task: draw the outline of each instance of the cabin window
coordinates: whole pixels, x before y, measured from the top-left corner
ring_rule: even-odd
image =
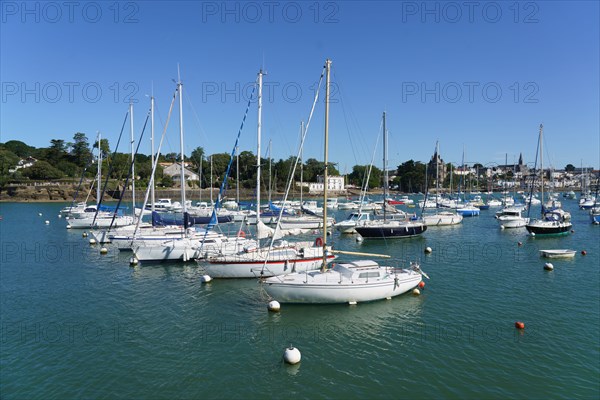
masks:
[[[376,278],[380,277],[380,273],[378,272],[363,272],[359,274],[359,278],[363,279],[372,278]]]

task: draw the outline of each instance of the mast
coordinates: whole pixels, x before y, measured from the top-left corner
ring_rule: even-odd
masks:
[[[544,125],[540,124],[539,132],[540,150],[540,154],[541,176],[541,212],[543,218],[544,212],[544,178],[543,157],[543,126]]]
[[[134,132],[133,115],[134,117],[133,110],[133,104],[131,101],[129,105],[130,113],[130,136],[131,158],[131,165],[132,187],[132,205],[133,211],[132,209],[134,220],[136,216],[135,213],[135,172],[134,155],[135,151],[134,144]]]
[[[439,196],[438,192],[439,188],[439,157],[439,141],[436,141],[436,150],[435,154],[436,160],[436,209],[438,206],[438,202]]]
[[[98,156],[97,177],[97,182],[96,199],[96,203],[97,205],[100,200],[101,192],[101,167],[102,161],[101,140],[101,134],[99,130],[97,134],[98,142]]]
[[[258,74],[258,96],[257,100],[258,104],[257,131],[257,171],[256,194],[256,212],[257,224],[260,219],[260,190],[261,168],[261,146],[262,110],[262,90],[263,72],[261,68]]]
[[[269,141],[268,151],[269,163],[269,174],[268,195],[268,201],[270,205],[271,203],[272,197],[272,165],[271,144],[271,138]]]
[[[326,85],[325,108],[324,151],[324,196],[323,219],[323,261],[321,269],[323,272],[326,268],[327,262],[327,253],[326,249],[327,245],[327,208],[326,206],[327,202],[328,180],[328,141],[329,119],[329,108],[330,86],[330,76],[331,60],[327,59],[325,64],[326,70]]]
[[[213,202],[213,157],[211,154],[210,159],[210,199],[211,207],[214,203]]]
[[[155,97],[151,96],[151,162],[153,167],[154,165],[154,156],[155,158],[154,149],[154,113],[154,98]],[[151,211],[154,212],[155,210],[155,189],[154,180],[152,180],[151,193]]]
[[[178,75],[179,80],[178,84],[179,94],[179,116],[180,138],[181,166],[180,178],[181,186],[181,194],[182,210],[184,217],[184,228],[187,228],[186,223],[185,224],[186,219],[185,214],[187,213],[187,209],[185,195],[185,177],[184,150],[184,133],[183,129],[182,106],[182,97],[183,85]],[[179,70],[178,73],[179,76]]]
[[[387,141],[386,118],[386,112],[383,112],[383,168],[384,172],[383,177],[384,181],[383,184],[384,193],[383,191],[383,209],[384,223],[386,219],[386,205],[387,197],[388,183],[387,160]]]
[[[303,194],[303,146],[301,146],[300,155],[300,161],[301,165],[300,166],[300,204],[302,204]],[[304,124],[302,120],[301,123],[300,140],[302,144],[302,139],[304,136]]]
[[[236,201],[238,209],[239,209],[239,162],[239,146],[236,146]]]

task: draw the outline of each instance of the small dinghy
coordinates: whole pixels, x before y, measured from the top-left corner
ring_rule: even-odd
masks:
[[[539,250],[541,256],[548,258],[573,258],[576,252],[575,250],[561,249],[555,249],[553,250]]]

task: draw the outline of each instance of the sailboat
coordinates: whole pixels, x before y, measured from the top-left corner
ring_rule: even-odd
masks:
[[[539,219],[532,220],[527,224],[525,226],[527,230],[532,236],[541,235],[561,235],[568,234],[573,226],[570,221],[564,219],[561,214],[555,211],[547,211],[542,204],[541,211],[541,218]],[[543,205],[544,199],[544,180],[543,157],[543,125],[540,123],[538,142],[539,140],[539,144],[541,179],[541,200]]]
[[[320,237],[314,243],[308,242],[297,242],[293,243],[282,240],[275,241],[274,236],[269,245],[264,247],[253,246],[232,254],[226,254],[210,256],[203,260],[198,260],[201,266],[210,277],[217,278],[249,278],[274,276],[291,272],[311,270],[319,267],[322,259],[332,261],[335,257],[327,253],[327,248],[321,245]],[[258,88],[257,157],[260,158],[260,150],[262,119],[262,90],[263,72],[261,69],[258,74]],[[271,235],[276,235],[282,231],[277,228],[272,232],[267,232],[271,229],[266,227],[260,219],[256,221],[257,239],[265,238]],[[257,164],[257,215],[260,215],[260,160]],[[326,211],[325,216],[323,221],[326,221]]]
[[[323,258],[320,270],[301,273],[295,273],[272,277],[264,280],[263,287],[268,294],[277,301],[285,303],[347,303],[352,304],[389,298],[405,293],[418,285],[425,275],[417,264],[411,264],[411,269],[405,269],[383,266],[371,260],[361,260],[337,264],[327,270],[327,258],[329,252],[327,248],[327,227],[324,223],[323,248]],[[326,79],[324,161],[325,168],[324,173],[325,182],[327,182],[328,162],[328,136],[330,81],[330,73],[331,61],[326,59],[325,68]],[[327,185],[324,187],[324,203],[327,204]],[[325,207],[324,212],[325,219],[327,212]]]
[[[383,219],[366,222],[355,227],[356,232],[364,238],[376,238],[380,239],[403,238],[411,237],[420,235],[426,231],[427,227],[422,221],[414,220],[387,220],[387,192],[389,182],[388,179],[387,156],[387,142],[386,119],[386,114],[384,111],[383,116],[383,134],[384,138],[383,153],[383,163],[384,179],[383,186],[384,190],[383,197]]]
[[[170,118],[175,96],[179,95],[179,123],[181,162],[180,168],[181,200],[184,226],[180,231],[179,237],[171,237],[177,236],[177,232],[156,236],[145,236],[142,231],[138,237],[135,233],[129,246],[133,249],[135,259],[144,262],[177,261],[187,261],[212,255],[230,253],[236,253],[248,247],[256,245],[255,241],[241,236],[231,237],[215,232],[195,229],[190,232],[188,223],[190,219],[187,213],[187,205],[185,193],[185,181],[183,130],[183,119],[182,102],[183,83],[179,79],[169,114]],[[156,166],[156,161],[153,168],[153,178]],[[139,231],[139,226],[135,229]]]
[[[134,217],[122,215],[122,212],[101,205],[101,191],[100,186],[102,171],[101,165],[102,163],[101,136],[98,131],[98,148],[97,195],[97,205],[85,207],[82,212],[71,212],[71,216],[67,218],[68,223],[67,228],[71,229],[92,229],[116,227],[132,225],[134,222]]]
[[[434,226],[440,226],[455,225],[461,223],[463,219],[463,216],[451,211],[440,211],[439,206],[440,198],[438,194],[439,186],[439,142],[436,142],[436,149],[435,153],[436,161],[436,212],[431,214],[423,212],[427,203],[427,196],[428,192],[426,192],[426,197],[424,201],[424,205],[422,215],[423,222],[429,227]]]

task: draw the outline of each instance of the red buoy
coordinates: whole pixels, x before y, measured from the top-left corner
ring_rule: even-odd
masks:
[[[422,280],[418,285],[418,287],[422,289],[423,287],[424,289],[425,284]]]
[[[581,254],[585,256],[587,253],[584,249],[583,251],[582,249]]]
[[[524,323],[519,321],[515,322],[515,327],[518,329],[524,329],[525,327]]]

